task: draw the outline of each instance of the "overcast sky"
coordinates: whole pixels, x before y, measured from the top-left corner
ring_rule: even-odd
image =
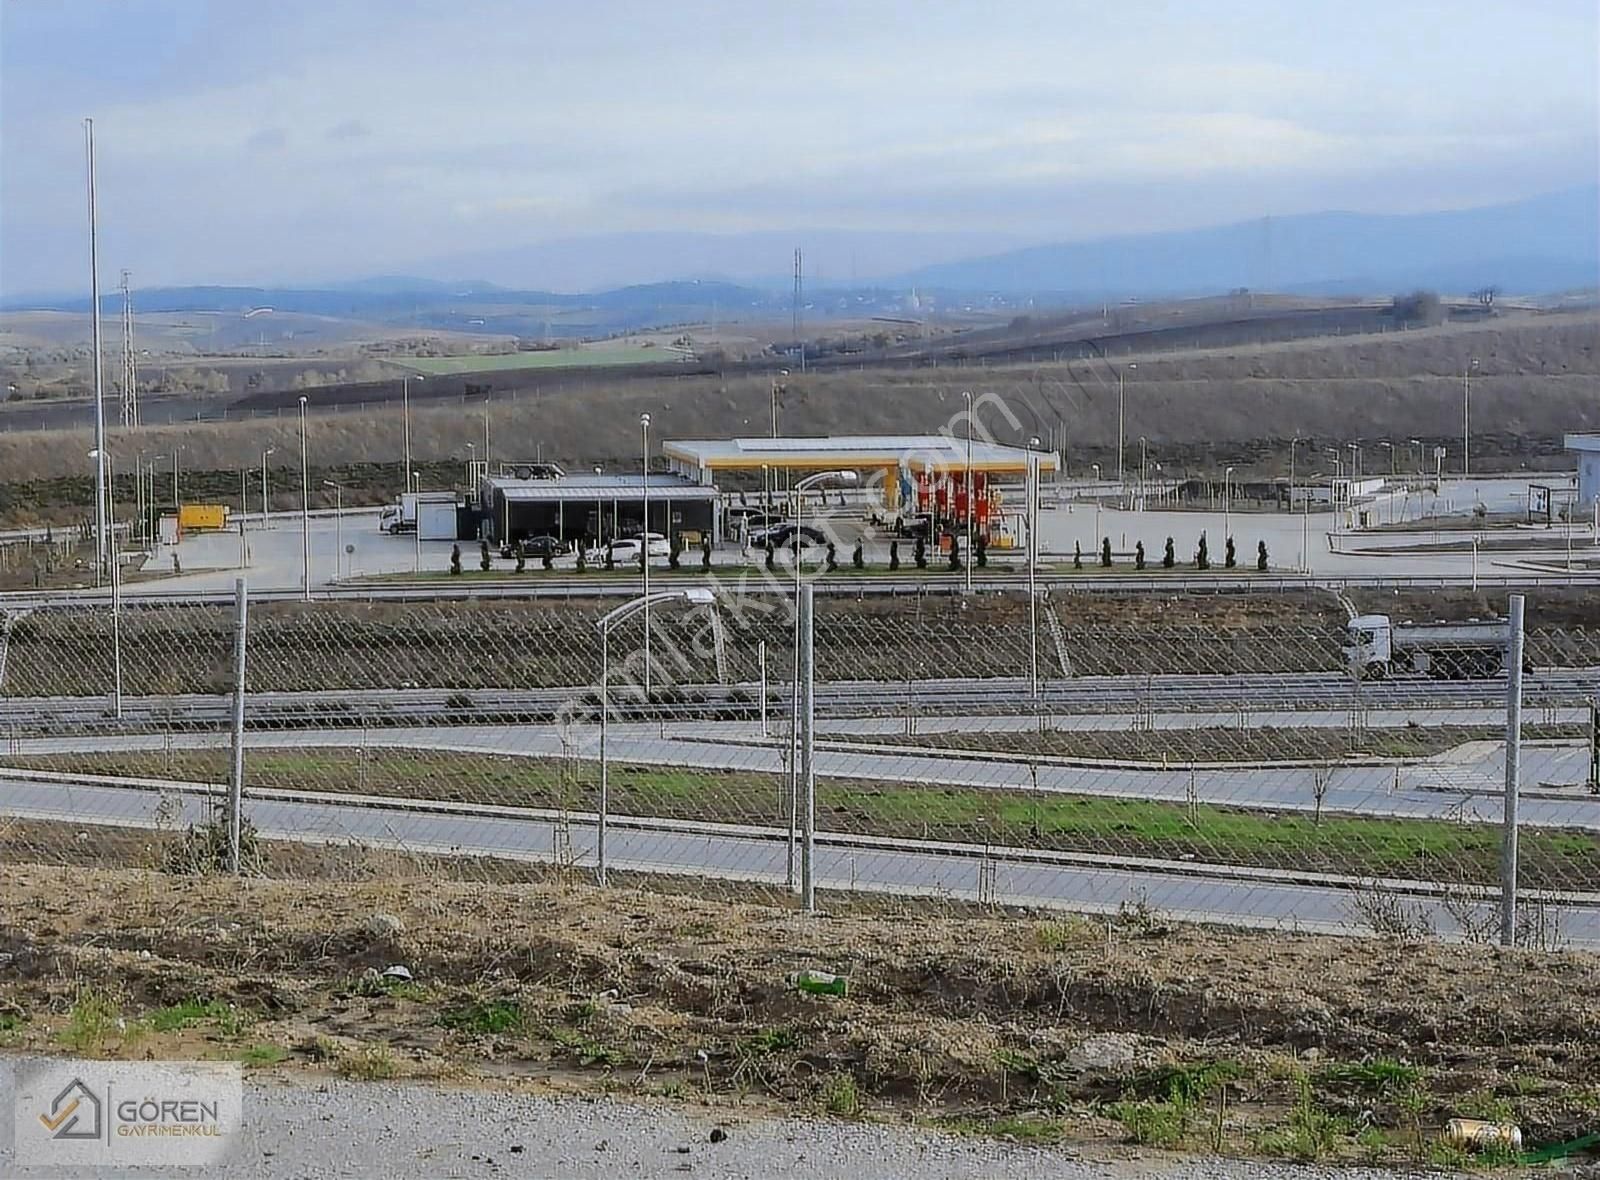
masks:
[[[643,230],[733,232],[811,228],[979,233],[1042,242],[1337,208],[1395,212],[1468,206],[1595,182],[1597,149],[1597,6],[1594,0],[1093,0],[788,3],[614,0],[551,4],[517,0],[0,0],[0,294],[85,289],[83,116],[96,118],[103,275],[131,266],[137,283],[294,282],[429,270],[428,260],[569,236]]]

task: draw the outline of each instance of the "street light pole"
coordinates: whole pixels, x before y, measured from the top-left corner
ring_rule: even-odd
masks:
[[[403,451],[405,492],[413,492],[412,481],[413,475],[409,418],[409,382],[412,378],[408,374],[403,376]],[[420,381],[425,379],[421,377],[416,377]]]
[[[309,497],[306,422],[306,412],[307,398],[302,394],[299,399],[302,490],[302,598],[309,602],[311,595],[310,551],[309,538]]]
[[[1473,369],[1477,368],[1479,363],[1478,358],[1469,358],[1469,363],[1464,367],[1463,376],[1463,476],[1470,475],[1470,375]]]
[[[101,321],[99,290],[93,119],[84,119],[87,168],[87,185],[91,281],[91,313],[93,364],[93,389],[95,404],[95,452],[104,457],[107,445],[105,430],[103,396]],[[96,528],[96,546],[95,585],[99,585],[107,570],[108,547],[107,540],[108,490],[103,461],[97,461],[95,518]]]
[[[596,878],[599,885],[606,886],[608,877],[607,838],[609,807],[609,763],[607,743],[609,712],[609,632],[612,624],[641,609],[647,611],[652,602],[685,601],[706,606],[714,602],[714,591],[703,587],[693,587],[684,589],[665,591],[653,596],[645,595],[627,602],[604,615],[596,624],[601,639],[602,673],[599,686],[600,708],[599,756],[600,778],[597,805],[596,848]]]
[[[963,391],[966,408],[966,450],[964,472],[965,496],[965,530],[966,544],[964,556],[964,589],[969,595],[972,591],[972,566],[973,562],[972,529],[975,512],[972,464],[972,416],[973,394],[969,391]]]
[[[1037,527],[1040,470],[1038,448],[1040,440],[1036,437],[1029,439],[1027,505],[1028,552],[1027,557],[1030,627],[1030,688],[1032,697],[1037,700],[1040,694],[1038,650],[1038,620],[1036,580],[1038,550]]]
[[[795,518],[793,541],[795,584],[792,702],[790,734],[790,794],[788,812],[789,834],[787,884],[791,890],[795,888],[795,863],[797,838],[797,816],[801,777],[800,721],[802,704],[801,693],[802,660],[801,655],[802,546],[804,522],[803,516],[804,492],[811,488],[833,482],[853,485],[858,479],[856,471],[842,469],[814,474],[795,483],[791,491]]]
[[[593,470],[596,480],[596,531],[595,542],[597,547],[603,547],[605,543],[603,533],[603,513],[601,492],[599,478],[602,474],[602,466],[595,463]]]
[[[1225,468],[1224,497],[1224,537],[1225,543],[1231,536],[1230,526],[1231,508],[1231,476],[1235,469],[1232,465]]]
[[[1139,499],[1140,511],[1145,511],[1147,507],[1147,440],[1146,436],[1140,436],[1141,454],[1141,475],[1139,489]]]
[[[112,716],[120,720],[123,713],[122,675],[120,641],[120,564],[116,550],[114,511],[113,503],[108,496],[106,507],[106,517],[112,549],[108,572],[111,594],[113,657]],[[97,448],[89,452],[89,456],[95,459],[106,487],[110,488],[112,481],[110,452]]]
[[[420,572],[420,505],[414,504],[413,512],[414,562],[414,572]],[[421,492],[420,483],[420,472],[412,471],[409,478],[416,480],[416,494],[420,497]]]
[[[344,557],[344,548],[342,540],[342,485],[336,481],[324,480],[322,486],[334,488],[336,497],[336,569],[335,580],[342,576]]]
[[[1117,459],[1117,480],[1119,497],[1122,493],[1124,486],[1125,420],[1125,370],[1118,368],[1118,436]],[[1126,366],[1126,370],[1137,370],[1137,362],[1131,362]]]
[[[268,447],[262,451],[262,529],[269,528],[268,491],[268,478],[267,457],[275,453],[275,448]]]
[[[649,516],[649,436],[650,414],[641,412],[640,419],[642,446],[642,463],[641,492],[643,519],[643,528],[641,538],[641,558],[643,597],[644,653],[643,682],[645,702],[649,702],[651,694],[651,639],[649,601],[650,539]]]

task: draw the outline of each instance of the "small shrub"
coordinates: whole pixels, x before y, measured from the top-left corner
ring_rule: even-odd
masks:
[[[480,542],[480,571],[487,572],[491,569],[492,563],[488,542],[484,540]]]
[[[388,1045],[379,1043],[364,1045],[339,1057],[336,1069],[341,1075],[352,1080],[371,1081],[387,1080],[396,1077],[399,1071],[398,1063]]]
[[[520,546],[516,549],[515,560],[515,572],[519,574],[525,572],[526,566],[526,557]]]
[[[1146,569],[1146,558],[1145,551],[1142,541],[1136,542],[1135,553],[1135,566],[1136,570],[1142,571]]]
[[[923,537],[919,535],[914,541],[913,557],[916,568],[920,570],[927,568],[927,562],[926,543]]]
[[[898,544],[898,540],[892,540],[890,545],[889,562],[889,568],[891,572],[899,570],[901,565]]]
[[[1163,568],[1170,569],[1174,568],[1176,564],[1174,540],[1169,536],[1166,540],[1162,563]]]
[[[710,571],[712,567],[712,545],[709,537],[702,538],[701,549],[701,567],[702,571]]]
[[[61,1035],[62,1042],[76,1053],[97,1054],[116,1029],[121,1016],[120,1005],[110,993],[98,986],[86,985],[80,987],[68,1014],[68,1021]]]
[[[1265,572],[1268,570],[1268,550],[1264,540],[1258,542],[1257,557],[1256,567],[1258,571]]]
[[[862,1099],[854,1078],[850,1074],[837,1073],[824,1080],[822,1087],[822,1096],[824,1107],[828,1113],[843,1117],[857,1117],[862,1111]]]
[[[553,558],[551,554],[547,552],[541,558],[542,567],[545,571],[549,571],[553,569]]]
[[[1115,1104],[1107,1110],[1110,1116],[1122,1125],[1127,1141],[1140,1145],[1170,1148],[1179,1146],[1187,1134],[1189,1118],[1188,1111],[1171,1102],[1139,1101],[1124,1101]]]
[[[1202,532],[1198,541],[1195,557],[1195,568],[1204,571],[1210,568],[1207,536]]]
[[[1083,570],[1083,565],[1081,547],[1080,543],[1075,540],[1074,547],[1073,568],[1076,570]]]
[[[1233,569],[1237,567],[1237,558],[1234,537],[1228,536],[1225,541],[1225,569]]]
[[[958,571],[962,569],[960,549],[960,539],[953,533],[950,538],[949,561],[949,570]]]
[[[499,1035],[519,1031],[524,1025],[527,1016],[516,1002],[504,1000],[476,1002],[446,1010],[440,1014],[439,1023],[447,1029],[483,1035]]]
[[[1102,568],[1112,568],[1112,549],[1109,537],[1104,537],[1102,543],[1100,562]]]
[[[826,570],[831,573],[837,570],[836,546],[831,540],[826,547]]]
[[[450,574],[459,576],[462,572],[462,561],[460,548],[458,544],[452,547],[450,562]]]
[[[854,547],[852,554],[852,566],[857,570],[861,570],[865,568],[863,543],[859,538]]]

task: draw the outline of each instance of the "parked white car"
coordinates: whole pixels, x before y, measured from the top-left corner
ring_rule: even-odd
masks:
[[[651,558],[660,557],[665,558],[670,556],[671,548],[668,538],[661,534],[652,532],[645,534],[635,534],[626,539],[637,543],[644,538],[648,537],[648,551]]]
[[[607,552],[610,552],[613,563],[618,566],[638,563],[641,545],[638,540],[627,538],[618,538],[605,545],[591,548],[585,551],[585,563],[591,566],[601,566],[605,564]]]

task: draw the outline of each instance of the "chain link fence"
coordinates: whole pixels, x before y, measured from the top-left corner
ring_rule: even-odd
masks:
[[[793,597],[758,592],[695,602],[684,574],[642,604],[618,599],[249,603],[245,634],[243,730],[233,738],[237,616],[234,605],[122,602],[115,624],[107,606],[63,601],[0,614],[0,856],[203,871],[229,868],[228,800],[239,749],[243,868],[292,875],[314,860],[358,874],[372,853],[402,853],[501,878],[551,873],[801,905],[808,872],[825,908],[882,898],[1135,912],[1259,926],[1500,938],[1508,776],[1518,786],[1516,937],[1543,945],[1600,946],[1600,783],[1595,754],[1600,628],[1527,631],[1517,751],[1508,774],[1508,624],[1461,625],[1448,642],[1395,633],[1381,662],[1339,611],[1263,609],[1238,596],[1207,605],[1153,593],[1111,604],[1091,596],[817,594],[809,647],[814,663],[807,735]]]

